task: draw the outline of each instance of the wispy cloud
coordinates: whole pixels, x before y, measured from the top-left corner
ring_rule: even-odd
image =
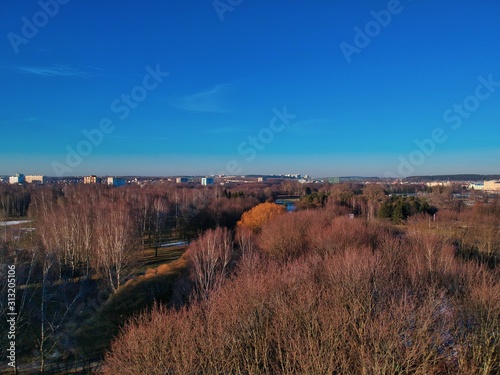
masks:
[[[333,121],[326,119],[309,119],[306,120],[295,122],[287,126],[287,130],[293,134],[303,136],[308,135],[327,134],[332,132],[335,128],[335,124]]]
[[[79,69],[71,67],[67,65],[54,65],[50,66],[20,66],[14,69],[21,73],[30,74],[45,77],[68,77],[89,78],[93,76],[93,74],[89,72]]]
[[[170,137],[146,137],[126,136],[119,136],[111,135],[107,135],[104,137],[111,138],[119,139],[136,140],[168,140],[173,139]]]
[[[208,129],[206,131],[207,133],[216,134],[229,134],[241,132],[243,131],[243,129],[235,127],[220,127],[222,128],[218,128]]]
[[[15,117],[7,119],[4,119],[0,120],[0,125],[5,125],[14,126],[17,124],[24,124],[35,123],[39,121],[39,118],[38,118],[34,116],[28,116],[26,117]]]
[[[230,84],[220,84],[210,89],[201,91],[197,93],[183,96],[179,98],[175,104],[176,107],[189,111],[198,112],[225,113],[231,112],[228,108],[229,99],[232,93],[232,88]]]

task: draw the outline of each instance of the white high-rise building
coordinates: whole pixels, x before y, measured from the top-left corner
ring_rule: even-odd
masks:
[[[107,180],[107,184],[113,186],[117,187],[126,185],[126,183],[125,179],[121,178],[112,177],[108,177]]]
[[[17,173],[15,174],[17,175],[9,177],[9,183],[12,184],[21,184],[25,182],[25,177],[23,174]]]
[[[212,185],[214,184],[214,180],[213,178],[205,177],[207,178],[202,178],[201,180],[201,184],[205,186],[208,185]]]

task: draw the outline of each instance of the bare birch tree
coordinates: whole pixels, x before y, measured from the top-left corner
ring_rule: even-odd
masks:
[[[106,206],[98,215],[96,233],[96,254],[99,267],[107,280],[112,291],[115,293],[122,282],[124,277],[130,269],[133,260],[134,236],[134,228],[129,209],[124,202],[118,202],[114,204]]]
[[[208,230],[197,240],[191,244],[187,251],[187,255],[189,260],[190,276],[193,281],[195,290],[199,298],[206,299],[211,291],[218,289],[221,285],[228,272],[228,267],[232,259],[233,251],[233,243],[230,232],[225,228],[218,227],[214,230]]]
[[[153,242],[155,250],[155,257],[159,256],[158,255],[158,249],[161,245],[162,233],[163,229],[164,229],[168,211],[168,202],[165,198],[161,196],[157,196],[153,201],[152,206],[152,232]]]

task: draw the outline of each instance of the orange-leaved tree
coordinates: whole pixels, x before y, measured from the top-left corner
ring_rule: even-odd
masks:
[[[272,218],[283,213],[287,210],[284,206],[273,203],[266,202],[258,205],[243,214],[240,220],[237,224],[241,228],[246,228],[250,229],[256,233],[259,232],[263,224],[268,221]]]

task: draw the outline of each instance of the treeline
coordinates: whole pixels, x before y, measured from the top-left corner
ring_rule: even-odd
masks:
[[[192,189],[172,186],[139,188],[131,187],[117,189],[95,186],[76,185],[58,189],[40,189],[34,192],[30,212],[35,221],[36,232],[44,249],[53,253],[56,258],[60,277],[88,276],[93,272],[107,271],[102,276],[108,280],[113,290],[117,289],[129,263],[134,259],[133,252],[147,246],[154,247],[156,251],[168,238],[180,238],[189,241],[205,230],[219,226],[233,228],[243,212],[259,202],[256,198],[243,196],[229,197],[215,189]],[[124,264],[118,264],[118,260]]]
[[[425,193],[438,202],[440,206],[450,201],[452,193],[459,191],[456,186],[430,188],[424,185],[394,185],[349,183],[335,184],[326,183],[320,184],[303,184],[293,180],[287,180],[281,183],[269,184],[256,183],[239,185],[232,188],[216,186],[209,188],[167,183],[147,185],[141,188],[136,185],[119,188],[126,192],[124,197],[129,197],[131,191],[140,189],[147,196],[162,194],[168,196],[169,201],[175,203],[176,207],[175,215],[177,229],[183,231],[182,236],[187,237],[195,236],[201,228],[215,227],[213,225],[233,226],[237,220],[236,211],[219,206],[221,202],[230,203],[219,198],[237,199],[229,204],[237,207],[239,202],[253,199],[254,203],[269,201],[274,201],[279,195],[300,196],[297,208],[302,209],[329,207],[339,210],[343,213],[354,213],[354,215],[375,217],[381,205],[391,194],[414,193],[421,192]],[[41,190],[54,190],[55,194],[64,195],[63,191],[74,189],[86,190],[87,186],[71,185],[64,187],[59,185],[39,186],[24,186],[1,184],[0,189],[0,214],[4,217],[22,217],[28,215],[33,194]],[[107,190],[107,186],[99,186],[100,189]],[[219,215],[223,210],[226,215]],[[134,203],[130,198],[128,203]],[[140,204],[138,197],[136,204]]]
[[[329,208],[287,213],[269,204],[256,207],[242,218],[233,237],[228,229],[209,230],[190,246],[185,256],[188,262],[192,296],[189,304],[181,308],[170,309],[162,305],[131,320],[113,344],[102,370],[104,374],[137,374],[145,369],[150,374],[244,373],[251,374],[343,373],[408,374],[497,374],[500,370],[500,284],[498,268],[489,269],[485,264],[461,260],[452,242],[438,231],[430,233],[426,227],[421,229],[418,220],[403,230],[385,221],[346,218]]]
[[[413,197],[392,196],[381,205],[379,212],[379,217],[391,219],[396,224],[400,224],[406,220],[411,216],[419,214],[427,214],[431,216],[435,214],[438,210],[437,208],[432,206],[424,199]]]
[[[298,209],[324,208],[325,207],[332,209],[339,214],[352,214],[356,216],[366,217],[372,220],[378,217],[391,219],[394,223],[399,224],[414,215],[424,213],[432,216],[438,211],[436,207],[428,203],[425,197],[417,196],[412,196],[408,197],[403,194],[414,194],[418,191],[428,192],[428,188],[424,186],[412,186],[404,188],[378,184],[369,184],[367,185],[342,183],[344,184],[326,184],[318,190],[307,186],[297,205]],[[451,199],[451,194],[446,198]]]
[[[0,218],[13,218],[22,217],[27,215],[31,199],[31,193],[33,188],[29,186],[23,186],[0,184]]]

